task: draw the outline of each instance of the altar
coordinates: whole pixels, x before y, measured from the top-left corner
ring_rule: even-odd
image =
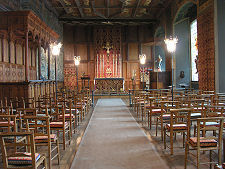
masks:
[[[122,77],[122,63],[121,48],[120,50],[121,44],[121,30],[120,28],[116,28],[106,27],[108,28],[104,28],[100,29],[100,28],[96,29],[94,33],[95,37],[95,47],[96,51],[95,60],[95,77],[94,81],[95,93],[98,94],[119,94],[123,92],[124,92],[124,80]]]
[[[95,78],[94,81],[95,89],[95,93],[100,94],[118,94],[124,91],[124,79],[122,78]]]

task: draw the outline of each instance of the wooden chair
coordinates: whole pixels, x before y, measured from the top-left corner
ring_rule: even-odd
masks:
[[[37,116],[37,109],[35,108],[18,108],[16,114],[18,117],[17,122],[18,120],[18,126],[20,130],[26,129],[25,128],[23,118],[23,116],[30,116],[28,115],[33,116]]]
[[[72,100],[69,100],[68,104],[67,102],[68,106],[66,107],[65,118],[65,119],[68,123],[69,121],[70,127],[71,131],[70,129],[71,136],[72,138],[72,133],[75,133],[77,121],[77,113],[78,109],[77,111],[75,107],[74,109],[73,102]],[[62,116],[61,117],[62,119]]]
[[[185,169],[187,168],[188,155],[190,150],[194,150],[198,153],[195,157],[197,158],[197,169],[201,168],[200,167],[200,164],[210,164],[210,168],[212,168],[212,164],[215,163],[221,165],[222,159],[222,135],[223,131],[224,117],[210,117],[206,118],[201,118],[197,119],[197,137],[192,137],[188,136],[187,139],[185,146],[185,166],[184,164]],[[200,152],[202,151],[209,151],[210,161],[205,163],[200,163]],[[211,158],[212,156],[212,151],[214,150],[218,151],[218,162],[213,162]],[[204,125],[209,122],[218,123],[217,127],[216,125],[212,126]],[[205,131],[214,131],[214,132],[206,132],[208,133],[204,135]],[[217,134],[216,136],[215,133],[216,130]],[[203,133],[201,137],[201,132]],[[192,149],[189,148],[191,147]]]
[[[211,106],[206,106],[203,111],[202,116],[202,118],[213,117],[224,117],[224,106],[219,105],[215,106],[213,105],[209,105]],[[218,124],[219,123],[211,122],[207,122],[203,125],[208,126],[217,126]],[[197,129],[197,125],[195,123],[194,128],[194,136],[196,136]],[[207,130],[203,131],[206,132],[206,131]]]
[[[166,100],[168,101],[160,101],[161,107],[161,112],[159,117],[157,117],[156,126],[156,135],[157,137],[158,125],[159,123],[161,126],[161,138],[163,141],[163,128],[164,128],[163,124],[170,121],[170,115],[169,110],[172,109],[178,109],[179,107],[179,102],[177,101],[170,101]]]
[[[166,144],[166,136],[169,136],[170,140],[170,147],[167,147],[171,149],[170,150],[170,154],[173,155],[173,148],[174,150],[173,144],[174,140],[174,136],[176,136],[176,133],[182,133],[183,135],[183,147],[185,143],[185,133],[187,134],[190,132],[188,131],[190,124],[190,116],[193,109],[191,108],[181,108],[179,109],[170,109],[170,123],[166,124],[164,128],[164,149],[166,149],[167,148]]]
[[[2,154],[3,164],[3,168],[6,169],[36,169],[40,166],[43,165],[47,169],[47,165],[45,156],[41,154],[39,154],[35,152],[35,148],[34,135],[30,132],[26,132],[20,133],[15,132],[11,133],[0,133],[0,139]],[[7,143],[5,142],[5,138],[12,137],[26,137],[26,140],[23,142],[15,142]],[[21,150],[20,148],[20,152],[15,151],[14,147],[25,147],[24,152],[21,151],[22,149]]]
[[[65,113],[65,109],[63,105],[61,106],[56,106],[54,107],[55,111],[55,112],[52,113],[51,118],[50,126],[50,130],[58,132],[57,133],[58,138],[60,138],[59,135],[59,133],[62,133],[62,142],[61,142],[58,144],[63,144],[63,148],[65,151],[66,145],[66,143],[68,143],[70,144],[71,135],[70,131],[71,133],[70,125],[66,120]],[[66,140],[66,134],[68,134],[68,140]]]
[[[74,96],[74,105],[75,107],[74,108],[79,111],[80,121],[82,122],[84,117],[86,106],[84,103],[83,96],[82,94],[78,94]]]
[[[34,135],[35,147],[46,146],[47,146],[48,150],[48,156],[49,164],[48,162],[49,169],[53,168],[52,167],[52,163],[51,161],[55,159],[57,156],[58,161],[58,165],[60,161],[59,144],[58,138],[56,134],[50,134],[50,117],[48,116],[36,117],[38,116],[24,116],[24,120],[26,124],[26,127],[27,131],[33,131],[34,133]],[[53,154],[55,150],[57,151],[55,152],[57,153]]]
[[[160,97],[153,97],[149,98],[150,102],[150,111],[148,111],[148,125],[150,128],[151,130],[152,126],[153,118],[154,116],[157,120],[157,117],[159,117],[161,113],[161,106],[160,102],[165,100],[168,99],[164,96]]]
[[[0,130],[10,132],[16,132],[17,130],[17,124],[16,120],[17,116],[15,115],[0,115]]]

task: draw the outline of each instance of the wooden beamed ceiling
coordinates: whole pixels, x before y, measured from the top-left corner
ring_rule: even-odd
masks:
[[[118,24],[123,25],[133,25],[148,24],[157,23],[159,15],[167,6],[167,4],[172,0],[48,0],[52,5],[58,12],[59,16],[59,20],[65,23],[73,24],[90,25],[100,25],[98,24],[105,25],[103,24],[110,25]]]

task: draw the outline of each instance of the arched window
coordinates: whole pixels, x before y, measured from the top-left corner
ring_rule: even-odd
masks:
[[[198,52],[197,37],[197,20],[196,18],[193,22],[192,21],[190,25],[191,41],[191,75],[192,73],[191,78],[191,80],[194,81],[198,81],[198,73],[197,66]]]

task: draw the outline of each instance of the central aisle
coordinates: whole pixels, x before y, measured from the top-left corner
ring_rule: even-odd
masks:
[[[152,169],[161,168],[165,169],[168,168],[164,161],[163,161],[155,150],[154,146],[149,140],[142,129],[140,129],[138,125],[130,113],[124,102],[120,99],[100,99],[98,101],[90,121],[71,167],[71,169]]]

